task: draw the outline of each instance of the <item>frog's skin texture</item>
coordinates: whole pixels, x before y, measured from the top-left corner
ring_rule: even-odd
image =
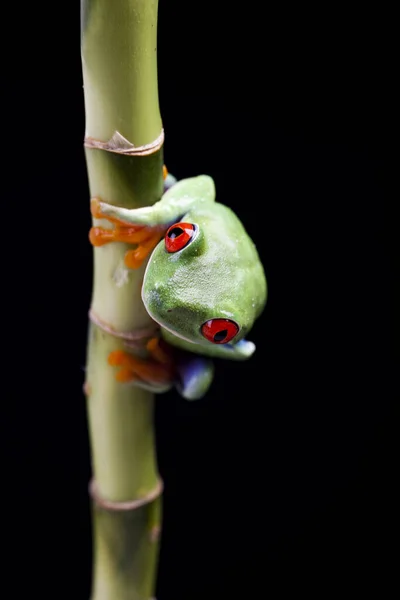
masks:
[[[254,244],[247,234],[241,222],[230,208],[215,201],[215,186],[211,177],[204,175],[178,181],[168,174],[165,180],[165,191],[160,201],[152,206],[132,210],[120,208],[96,200],[96,216],[108,219],[117,224],[123,223],[122,229],[134,231],[137,239],[151,231],[151,254],[145,273],[142,288],[142,300],[151,318],[160,325],[162,340],[178,351],[177,375],[174,382],[181,394],[188,399],[196,399],[204,395],[213,379],[213,357],[240,360],[248,359],[255,350],[254,344],[245,338],[264,308],[267,300],[267,285],[264,271]],[[173,383],[163,385],[149,380],[143,386],[159,391],[169,389]]]

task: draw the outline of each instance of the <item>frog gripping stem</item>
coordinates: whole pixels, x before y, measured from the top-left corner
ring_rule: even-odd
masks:
[[[150,228],[143,226],[133,226],[111,217],[103,216],[99,210],[100,203],[98,199],[94,198],[91,204],[92,214],[96,219],[104,218],[115,224],[115,229],[107,229],[100,227],[91,227],[89,234],[89,240],[93,246],[98,247],[114,242],[121,242],[136,245],[135,249],[129,250],[125,253],[124,262],[127,267],[133,269],[139,268],[157,244],[162,238],[164,234],[164,228]]]
[[[153,384],[172,386],[176,377],[174,365],[172,358],[160,347],[158,338],[154,337],[145,346],[151,356],[146,359],[142,359],[122,350],[117,350],[110,353],[108,357],[108,364],[119,368],[116,373],[116,379],[121,382],[130,382],[139,381],[146,383],[150,386]]]
[[[114,229],[108,229],[94,225],[89,232],[89,240],[93,246],[98,247],[114,242],[121,242],[127,244],[133,244],[135,248],[126,252],[124,258],[124,262],[127,267],[131,269],[135,269],[139,268],[165,234],[166,226],[147,227],[142,225],[133,225],[114,216],[104,214],[102,210],[102,203],[99,198],[94,197],[91,201],[91,214],[94,219],[105,219],[114,225]],[[168,172],[164,164],[162,173],[164,182],[168,176]],[[114,212],[119,208],[113,207]]]

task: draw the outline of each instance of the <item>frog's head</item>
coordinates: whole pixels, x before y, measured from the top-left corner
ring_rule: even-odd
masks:
[[[243,268],[227,240],[221,238],[215,230],[212,219],[208,220],[203,218],[200,223],[182,222],[176,223],[169,228],[164,238],[155,249],[146,269],[142,289],[142,299],[149,314],[157,323],[176,336],[190,342],[203,345],[226,344],[230,343],[235,344],[245,337],[260,310],[262,301],[257,283],[253,281],[249,274],[249,269]]]

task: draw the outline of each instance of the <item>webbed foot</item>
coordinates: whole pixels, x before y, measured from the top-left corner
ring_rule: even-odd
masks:
[[[117,350],[110,353],[108,357],[108,364],[114,367],[118,367],[115,377],[120,383],[134,382],[141,384],[149,389],[153,389],[157,391],[165,391],[173,385],[175,378],[175,368],[171,357],[166,350],[161,347],[158,338],[151,338],[146,346],[150,356],[146,359],[135,356],[123,350]]]

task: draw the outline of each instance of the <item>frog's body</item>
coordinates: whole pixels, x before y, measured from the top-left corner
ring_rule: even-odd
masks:
[[[166,182],[166,190],[161,200],[152,206],[131,210],[123,209],[100,203],[100,211],[106,218],[117,219],[134,226],[151,228],[160,227],[169,228],[165,236],[155,247],[147,264],[142,287],[142,298],[149,315],[161,326],[161,336],[168,344],[193,355],[193,360],[185,360],[185,370],[180,372],[179,382],[175,382],[182,395],[188,398],[202,397],[211,382],[213,371],[212,362],[199,356],[242,360],[251,356],[255,349],[254,344],[245,339],[253,324],[264,308],[267,297],[267,286],[263,268],[256,249],[239,219],[230,208],[215,201],[215,188],[212,178],[204,175],[177,182],[169,175]]]

